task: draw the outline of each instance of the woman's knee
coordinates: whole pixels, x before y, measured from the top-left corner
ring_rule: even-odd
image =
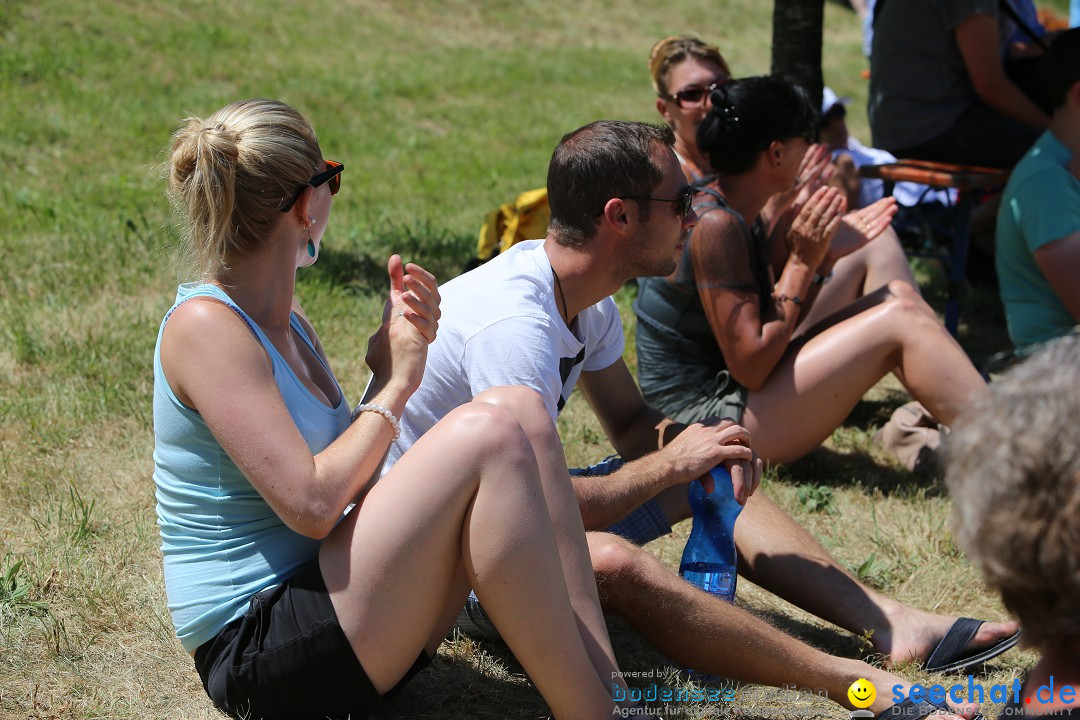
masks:
[[[481,464],[492,458],[502,458],[511,463],[519,463],[526,460],[535,461],[528,438],[514,414],[505,408],[491,403],[474,401],[456,408],[439,423],[438,427],[452,435],[455,451],[466,455]]]
[[[529,433],[549,426],[553,427],[548,410],[541,395],[533,389],[522,386],[499,386],[486,390],[475,397],[473,402],[482,402],[497,406],[511,413],[521,426]]]
[[[889,296],[883,305],[889,313],[916,318],[920,321],[929,320],[936,325],[940,325],[935,312],[922,297],[918,290],[906,281],[894,279],[887,284]]]

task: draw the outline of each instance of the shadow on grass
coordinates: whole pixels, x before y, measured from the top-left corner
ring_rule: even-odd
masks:
[[[429,221],[418,221],[408,224],[386,222],[356,236],[345,248],[322,245],[318,261],[305,272],[308,278],[331,286],[343,288],[355,295],[384,292],[387,283],[386,262],[391,254],[398,253],[407,262],[416,262],[435,275],[439,282],[443,283],[460,274],[475,244],[473,237],[436,226]]]
[[[943,494],[944,490],[937,475],[929,471],[914,472],[895,466],[883,464],[864,452],[859,451],[843,453],[821,446],[806,457],[784,467],[781,471],[781,478],[801,484],[810,484],[841,488],[858,487],[869,491],[876,490],[886,496],[897,493],[907,494],[916,489],[926,489],[927,497]]]
[[[548,713],[546,704],[506,646],[498,642],[490,642],[476,645],[482,652],[471,652],[470,641],[464,641],[466,648],[465,657],[458,657],[446,653],[437,655],[430,666],[420,673],[397,693],[375,707],[371,717],[377,720],[424,718],[507,718],[507,708],[514,708],[514,717],[545,717]],[[496,672],[483,670],[502,666],[509,678],[496,677]]]
[[[381,720],[397,720],[405,718],[465,718],[548,717],[549,711],[545,702],[507,646],[500,641],[481,641],[452,637],[448,639],[450,653],[440,653],[430,666],[418,675],[397,694],[376,707],[372,717]],[[628,673],[652,673],[651,681],[657,681],[677,666],[650,646],[622,619],[608,616],[608,623],[611,640],[621,671]]]
[[[906,393],[900,390],[887,390],[887,398],[877,399],[861,399],[841,425],[846,428],[852,428],[864,431],[871,431],[884,425],[889,419],[894,410],[905,403],[910,399]]]
[[[373,293],[383,293],[387,284],[386,258],[379,260],[365,253],[337,250],[323,245],[319,253],[318,261],[304,272],[306,281],[312,280],[332,286],[346,288],[352,295],[365,295]]]
[[[868,650],[862,639],[842,629],[832,626],[824,626],[792,617],[780,611],[755,605],[744,607],[753,614],[784,633],[824,652],[839,657],[864,659]]]

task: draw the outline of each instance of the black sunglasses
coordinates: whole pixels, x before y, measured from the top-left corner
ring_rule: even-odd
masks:
[[[686,109],[700,105],[706,96],[718,87],[722,86],[728,82],[728,78],[717,78],[710,83],[707,87],[691,86],[662,98],[674,100],[681,108]]]
[[[680,219],[685,219],[690,213],[695,192],[693,188],[689,185],[684,187],[676,198],[670,199],[666,198],[646,197],[623,196],[623,199],[643,201],[655,201],[666,202],[675,204],[675,211]]]
[[[326,170],[313,176],[305,185],[301,186],[291,200],[285,205],[278,208],[282,212],[286,212],[292,207],[302,194],[309,186],[315,188],[325,183],[329,183],[329,187],[331,195],[336,195],[340,189],[341,181],[341,173],[344,168],[344,164],[331,160],[325,160]]]

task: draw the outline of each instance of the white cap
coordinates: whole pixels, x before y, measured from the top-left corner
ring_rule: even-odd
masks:
[[[834,91],[826,85],[823,89],[822,97],[821,114],[824,115],[836,105],[840,104],[847,105],[850,101],[850,97],[838,97]]]

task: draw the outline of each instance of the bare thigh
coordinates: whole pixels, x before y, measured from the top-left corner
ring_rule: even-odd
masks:
[[[365,496],[324,542],[320,557],[322,572],[340,622],[370,680],[383,693],[400,679],[439,630],[444,630],[453,605],[460,610],[468,590],[462,557],[463,532],[479,478],[475,453],[478,440],[503,445],[503,458],[512,463],[533,463],[533,474],[522,473],[522,482],[535,485],[521,491],[539,493],[534,460],[523,433],[506,432],[508,413],[485,404],[483,409],[460,408],[447,416],[451,423],[441,423],[423,436]]]
[[[824,321],[799,343],[793,343],[761,389],[750,392],[743,423],[753,434],[755,448],[762,457],[771,462],[789,462],[812,451],[841,424],[865,392],[899,364],[900,347],[895,338],[894,317],[895,304],[879,298],[866,297],[856,305],[870,305],[866,309],[850,308],[833,324]]]

